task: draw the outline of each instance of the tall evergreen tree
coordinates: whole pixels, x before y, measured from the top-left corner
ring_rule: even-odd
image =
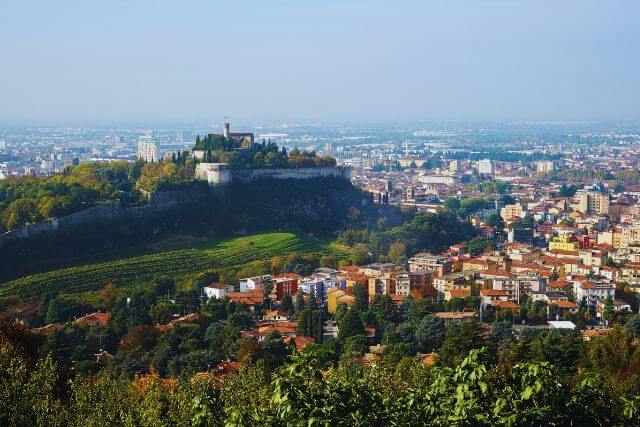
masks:
[[[365,334],[364,326],[360,318],[359,312],[351,308],[346,314],[340,323],[338,335],[338,339],[342,341],[347,338],[353,336],[360,334]]]

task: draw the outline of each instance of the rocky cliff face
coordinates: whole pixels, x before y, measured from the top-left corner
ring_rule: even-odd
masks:
[[[263,228],[296,228],[317,232],[333,230],[337,229],[347,217],[347,213],[350,208],[360,209],[367,200],[367,196],[352,186],[350,182],[342,178],[327,177],[302,180],[293,179],[283,180],[259,179],[249,183],[232,183],[211,202],[215,207],[212,216],[229,227],[241,230],[257,230]]]

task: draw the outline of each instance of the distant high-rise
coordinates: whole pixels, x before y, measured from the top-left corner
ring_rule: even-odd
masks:
[[[449,164],[449,170],[452,172],[457,172],[459,168],[459,161],[457,160],[452,160]]]
[[[178,144],[183,144],[184,142],[183,131],[178,131],[176,140]]]
[[[481,174],[490,175],[494,173],[492,160],[488,159],[483,159],[479,161],[478,162],[478,172]]]
[[[554,165],[553,161],[546,160],[544,161],[539,161],[535,163],[536,167],[536,171],[539,173],[546,173],[553,172],[554,170]]]
[[[145,135],[138,138],[137,158],[142,160],[146,162],[157,162],[159,159],[158,154],[159,152],[157,144],[154,142],[151,136]]]
[[[7,145],[6,141],[3,139],[1,139],[0,142],[0,149],[6,149]]]

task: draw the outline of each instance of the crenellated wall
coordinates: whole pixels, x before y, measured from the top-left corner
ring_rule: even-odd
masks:
[[[333,176],[350,179],[350,169],[344,166],[330,167],[302,168],[263,169],[247,170],[231,170],[228,164],[224,163],[199,163],[196,167],[195,178],[202,180],[206,180],[210,186],[216,187],[225,185],[231,182],[240,182],[247,183],[255,180],[264,178],[273,179],[308,179]]]

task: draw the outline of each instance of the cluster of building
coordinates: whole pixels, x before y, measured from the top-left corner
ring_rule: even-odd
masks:
[[[470,219],[482,235],[494,239],[495,249],[475,256],[471,255],[465,242],[452,246],[442,254],[418,253],[410,258],[406,267],[390,263],[343,267],[338,270],[320,269],[310,277],[288,278],[253,278],[240,281],[240,291],[262,289],[255,284],[263,280],[272,281],[276,300],[287,294],[293,295],[299,287],[307,295],[315,298],[332,313],[341,302],[351,305],[353,301],[353,288],[356,283],[366,290],[371,299],[378,295],[388,295],[399,304],[409,295],[419,298],[429,298],[439,304],[455,298],[478,297],[482,300],[478,310],[489,306],[517,311],[524,297],[530,300],[543,302],[553,311],[552,315],[557,318],[575,314],[580,307],[591,310],[600,318],[606,299],[611,297],[615,311],[630,311],[637,306],[635,299],[640,300],[640,207],[636,204],[638,195],[614,193],[609,186],[595,182],[569,196],[550,195],[554,192],[553,185],[542,194],[525,188],[512,192],[515,203],[489,210],[501,216],[505,227],[488,226],[485,222],[488,217],[481,212],[473,214]],[[296,280],[295,286],[286,287],[287,280]],[[532,221],[526,226],[522,225],[525,217]],[[494,238],[500,235],[506,236],[503,240]]]
[[[614,194],[608,186],[596,182],[568,196],[550,195],[554,187],[546,189],[548,194],[533,198],[527,189],[511,192],[516,202],[491,211],[502,216],[504,229],[485,224],[486,215],[474,214],[470,218],[481,234],[494,239],[495,249],[473,256],[466,242],[454,245],[441,254],[419,253],[413,255],[406,266],[389,263],[381,263],[359,266],[345,266],[337,270],[322,268],[309,277],[295,277],[291,274],[278,277],[264,276],[240,280],[240,293],[261,290],[268,284],[274,289],[274,299],[281,300],[284,295],[294,295],[298,289],[334,313],[340,304],[352,305],[355,299],[353,290],[356,284],[366,290],[370,300],[377,295],[387,295],[399,305],[409,294],[415,298],[427,298],[435,304],[443,304],[455,298],[477,297],[478,305],[472,308],[478,314],[485,310],[508,310],[517,315],[524,301],[542,302],[549,320],[570,319],[581,309],[591,312],[595,320],[602,318],[608,298],[615,313],[636,311],[640,294],[640,211],[634,198],[624,194]],[[236,297],[236,292],[223,294],[217,293],[215,297]],[[521,226],[525,218],[532,220],[528,227]],[[502,234],[505,239],[495,239]]]
[[[75,166],[82,162],[99,162],[132,161],[139,158],[149,161],[157,161],[164,156],[172,157],[170,153],[192,148],[196,132],[189,132],[189,142],[185,139],[183,131],[177,131],[161,129],[155,131],[135,129],[106,129],[46,128],[40,129],[18,129],[11,132],[0,130],[0,179],[24,175],[48,176],[62,172],[66,166]]]

